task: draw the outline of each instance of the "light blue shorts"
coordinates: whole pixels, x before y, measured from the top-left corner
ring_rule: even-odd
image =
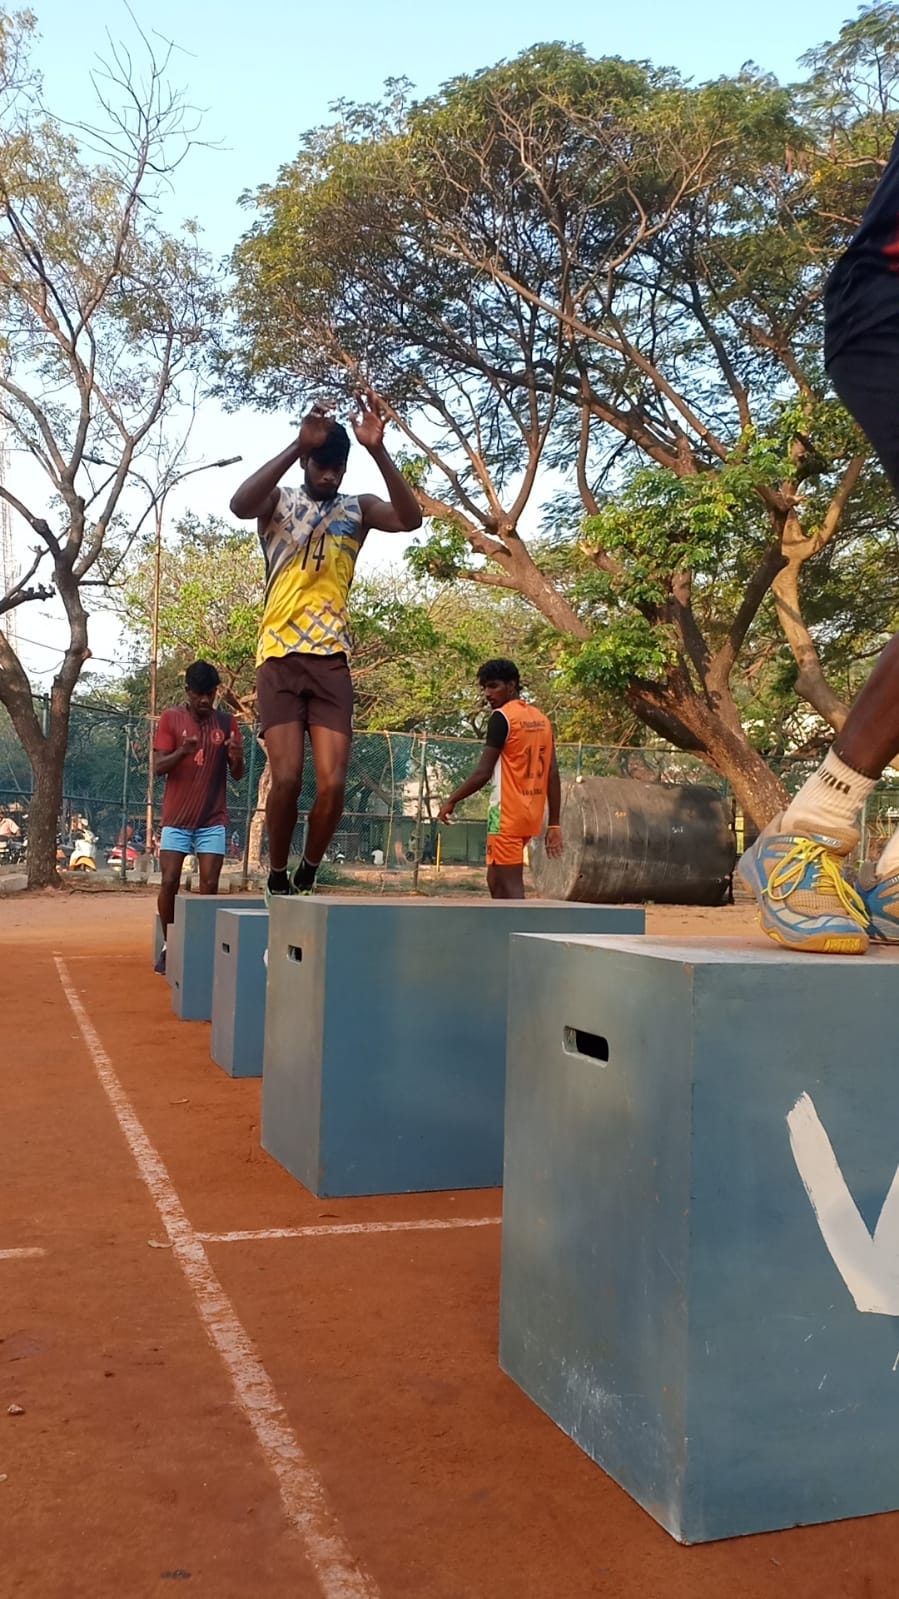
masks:
[[[224,825],[203,827],[192,830],[168,826],[162,828],[160,843],[161,852],[170,851],[185,855],[197,855],[201,854],[224,855],[226,848],[226,830]]]

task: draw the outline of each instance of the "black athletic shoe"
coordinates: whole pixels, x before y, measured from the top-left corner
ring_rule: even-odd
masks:
[[[267,908],[269,907],[272,899],[279,897],[288,897],[294,895],[296,891],[286,868],[283,873],[270,873],[264,891],[264,901]],[[272,880],[274,876],[278,879],[274,884]]]
[[[303,857],[292,875],[291,882],[291,891],[297,895],[311,895],[315,889],[315,877],[319,865],[313,866]]]

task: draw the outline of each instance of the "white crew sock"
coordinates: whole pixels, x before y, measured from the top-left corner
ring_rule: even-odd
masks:
[[[824,834],[835,833],[842,835],[856,827],[859,814],[865,801],[875,787],[875,780],[865,777],[848,766],[831,750],[818,770],[801,788],[784,813],[782,827],[783,832]]]
[[[878,880],[882,880],[899,872],[899,829],[897,829],[887,843],[876,863],[875,871]]]

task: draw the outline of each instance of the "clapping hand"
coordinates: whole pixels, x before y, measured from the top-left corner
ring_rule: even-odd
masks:
[[[382,446],[386,417],[380,397],[371,387],[357,391],[354,397],[355,405],[351,418],[353,428],[357,441],[370,452],[376,450]]]
[[[298,437],[298,441],[303,460],[325,444],[334,425],[331,407],[322,402],[316,402],[302,421]]]

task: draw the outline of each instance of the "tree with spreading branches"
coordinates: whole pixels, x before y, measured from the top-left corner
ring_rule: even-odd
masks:
[[[0,424],[17,455],[29,463],[0,483],[0,497],[34,538],[27,566],[0,597],[0,617],[53,597],[63,609],[65,648],[50,691],[47,725],[38,718],[28,674],[8,635],[0,630],[0,696],[29,760],[33,782],[28,835],[28,877],[31,887],[56,883],[55,850],[71,704],[89,649],[89,592],[108,586],[174,470],[195,400],[200,363],[221,305],[215,276],[190,225],[177,236],[166,231],[160,217],[171,179],[195,142],[196,120],[183,94],[168,85],[172,53],[139,36],[139,59],[114,44],[91,77],[98,107],[97,122],[68,126],[45,105],[39,78],[29,63],[35,20],[28,12],[0,12],[0,375]]]
[[[762,823],[785,803],[782,782],[758,748],[759,728],[741,666],[773,607],[810,720],[840,727],[847,702],[827,676],[828,630],[815,627],[817,573],[893,537],[895,519],[861,438],[829,390],[821,360],[820,294],[834,255],[854,227],[893,136],[899,12],[876,5],[806,60],[804,81],[786,88],[756,68],[701,86],[644,63],[591,59],[579,48],[548,44],[451,84],[420,104],[397,82],[379,106],[338,105],[333,123],[309,133],[295,161],[249,199],[256,218],[235,252],[238,315],[231,344],[219,356],[223,388],[236,400],[295,405],[313,390],[346,388],[371,375],[391,398],[430,536],[412,555],[420,570],[521,594],[565,641],[569,673],[587,692],[616,692],[650,730],[697,754],[728,779],[744,809]]]

